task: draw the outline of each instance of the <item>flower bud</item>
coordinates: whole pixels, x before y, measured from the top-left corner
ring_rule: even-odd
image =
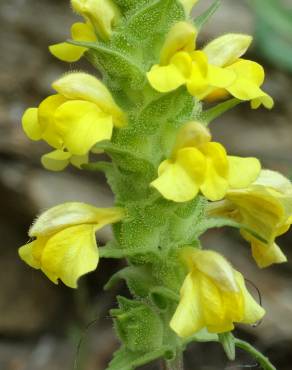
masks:
[[[176,153],[180,149],[187,147],[197,147],[210,141],[211,141],[211,136],[210,132],[207,127],[198,122],[194,121],[190,121],[183,126],[178,132],[173,153]]]
[[[252,41],[252,37],[248,35],[242,34],[227,34],[222,36],[215,39],[206,45],[203,51],[207,54],[208,58],[210,64],[222,67],[232,64],[234,62],[244,54],[250,45]]]
[[[86,19],[90,21],[96,30],[96,31],[101,38],[105,40],[110,38],[112,32],[112,28],[116,25],[120,17],[120,12],[118,8],[112,0],[71,0],[72,7],[75,11]]]

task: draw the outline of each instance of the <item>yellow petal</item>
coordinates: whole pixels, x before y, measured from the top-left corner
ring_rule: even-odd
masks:
[[[100,228],[108,224],[116,222],[120,220],[124,217],[124,212],[122,208],[112,207],[114,208],[97,208],[86,203],[74,202],[67,202],[51,208],[40,215],[36,221],[31,227],[28,234],[32,237],[49,235],[67,227],[80,224],[95,224]]]
[[[209,200],[214,201],[222,199],[225,195],[228,189],[228,183],[227,179],[228,173],[228,166],[227,155],[225,150],[223,146],[218,143],[213,142],[202,145],[200,149],[206,156],[207,160],[207,164],[205,178],[203,184],[201,184],[200,189],[201,191]]]
[[[199,282],[197,278],[195,273],[189,273],[186,278],[181,289],[181,296],[179,304],[172,318],[170,323],[170,327],[181,337],[186,337],[190,336],[194,334],[205,326],[204,318],[202,308],[202,304],[200,300],[200,293]]]
[[[203,97],[205,93],[208,89],[208,80],[203,76],[202,75],[200,69],[195,65],[192,66],[192,71],[191,76],[188,80],[186,85],[187,89],[190,94],[198,99],[200,99],[201,94]]]
[[[252,41],[252,37],[250,35],[240,34],[234,34],[230,33],[219,37],[215,39],[209,43],[204,47],[203,51],[207,54],[209,62],[213,65],[220,67],[228,66],[234,62],[244,54],[249,47]]]
[[[203,96],[204,100],[211,103],[215,102],[219,100],[223,100],[229,97],[229,92],[225,89],[223,89],[211,88],[209,92]]]
[[[72,100],[74,101],[69,101],[63,104],[56,110],[54,118],[55,118],[56,126],[59,132],[61,132],[65,146],[71,154],[78,155],[86,155],[95,143],[104,140],[108,140],[111,138],[113,126],[111,116],[102,112],[97,106],[96,104],[80,100]]]
[[[170,63],[170,64],[176,66],[176,67],[185,78],[186,80],[190,76],[192,68],[192,60],[189,54],[185,52],[182,51],[177,53],[171,58]]]
[[[253,324],[262,319],[265,313],[265,310],[255,301],[246,288],[243,276],[238,272],[236,272],[236,278],[241,290],[241,293],[244,299],[244,316],[242,320],[240,321],[243,323],[249,324]]]
[[[22,126],[25,133],[31,140],[40,140],[42,137],[42,130],[39,123],[38,118],[38,109],[36,108],[30,108],[25,111],[25,112],[22,118]]]
[[[41,104],[39,105],[38,114],[39,123],[43,132],[42,138],[50,145],[55,148],[61,149],[63,143],[62,139],[56,127],[54,118],[54,114],[57,108],[68,100],[62,96],[58,94],[50,96],[43,100]]]
[[[231,70],[235,73],[237,77],[233,84],[227,88],[230,94],[237,98],[241,100],[252,100],[252,107],[257,108],[261,104],[263,104],[270,108],[273,106],[273,102],[272,98],[267,95],[260,87],[264,81],[264,70],[261,65],[255,62],[243,59],[239,59],[238,61],[227,67],[227,69]]]
[[[84,47],[72,45],[66,42],[57,44],[49,46],[49,49],[52,54],[59,59],[66,62],[75,62],[79,60],[88,49]],[[72,39],[78,41],[96,41],[97,38],[95,34],[94,30],[90,24],[80,23],[79,22],[72,25],[71,30]]]
[[[241,222],[263,238],[269,243],[273,242],[277,232],[278,225],[283,224],[286,220],[285,210],[280,201],[269,193],[265,188],[255,186],[248,189],[242,190],[229,190],[226,196],[236,207],[239,211],[241,219]]]
[[[254,83],[255,85],[260,86],[262,85],[264,81],[265,73],[263,67],[259,64],[253,61],[242,59],[240,59],[226,68],[235,72],[238,78],[242,78],[249,81]]]
[[[194,51],[191,55],[193,62],[191,74],[187,82],[187,88],[190,94],[197,97],[201,94],[204,94],[208,89],[209,85],[207,77],[208,77],[208,63],[206,55],[200,51]]]
[[[244,158],[233,156],[228,156],[229,168],[229,183],[232,188],[238,189],[247,187],[256,180],[259,175],[261,170],[261,166],[260,161],[256,158],[251,157],[249,158]]]
[[[178,202],[183,202],[188,201],[194,198],[198,194],[199,188],[197,184],[193,182],[185,171],[178,165],[174,163],[168,163],[165,169],[161,175],[155,180],[150,185],[154,187],[162,194],[164,198]],[[162,164],[165,165],[165,163]]]
[[[65,169],[69,163],[71,155],[70,153],[62,151],[63,150],[56,150],[42,156],[41,161],[43,166],[47,169],[53,171],[61,171]]]
[[[213,281],[219,286],[221,290],[225,291],[234,292],[239,292],[238,285],[235,279],[234,270],[229,262],[222,256],[218,253],[210,250],[201,250],[192,248],[188,248],[186,253],[187,253],[186,257],[190,260],[194,268],[195,268]]]
[[[278,172],[270,170],[264,169],[260,171],[260,173],[255,182],[254,181],[254,185],[261,185],[263,186],[272,188],[282,193],[288,193],[292,192],[292,185],[290,180]]]
[[[206,175],[204,183],[200,186],[200,189],[202,193],[208,200],[215,201],[222,199],[225,195],[228,189],[228,184],[227,180],[219,175],[218,174],[210,160],[207,160],[207,164]]]
[[[241,322],[244,316],[244,300],[238,283],[237,282],[238,287],[238,291],[237,293],[231,292],[224,292],[223,291],[222,296],[225,312],[225,321],[237,322]],[[234,275],[236,278],[236,272],[234,269]]]
[[[148,81],[153,88],[158,91],[163,93],[167,92],[172,91],[183,85],[187,81],[182,73],[175,65],[171,64],[166,66],[162,66],[154,65],[151,69],[147,74]]]
[[[192,52],[191,51],[190,55],[193,61],[193,65],[194,63],[199,69],[203,77],[206,77],[208,72],[208,60],[207,56],[203,51],[197,50]]]
[[[252,99],[251,103],[251,107],[252,109],[256,109],[260,107],[261,105],[265,105],[263,106],[268,109],[272,109],[274,105],[274,101],[272,97],[265,93],[263,93],[263,95],[257,98],[253,99]]]
[[[50,237],[44,249],[41,260],[41,263],[44,270],[57,277],[61,280],[68,286],[72,288],[76,288],[78,279],[85,274],[95,270],[98,264],[99,256],[95,236],[95,225],[80,225],[76,226],[72,226],[62,230]]]
[[[84,47],[78,46],[73,45],[66,42],[55,44],[49,46],[49,50],[52,55],[61,60],[65,62],[69,62],[70,63],[78,61],[88,49]]]
[[[41,266],[40,261],[35,258],[33,254],[33,249],[36,243],[36,241],[33,241],[19,248],[18,252],[21,259],[25,262],[30,266],[36,269],[40,269]]]
[[[85,23],[77,22],[72,25],[71,30],[72,39],[78,41],[96,41],[97,39],[94,29],[91,25],[90,23]]]
[[[70,163],[74,166],[80,169],[82,168],[82,165],[87,164],[89,160],[89,156],[90,155],[86,154],[82,156],[78,156],[74,155],[70,158]]]
[[[212,280],[202,274],[199,274],[200,290],[202,309],[206,326],[208,331],[212,331],[212,327],[216,326],[217,332],[222,332],[226,331],[225,314],[225,308],[223,302],[222,295],[220,290]],[[229,327],[230,320],[227,325]]]
[[[254,83],[253,82],[243,78],[239,78],[230,86],[226,87],[226,88],[230,94],[238,99],[243,100],[250,100],[261,99],[266,95],[263,90],[262,90]],[[258,107],[258,103],[257,105],[254,105],[254,108]]]
[[[187,22],[176,22],[169,32],[167,36],[164,44],[161,51],[160,58],[160,64],[165,65],[169,64],[170,60],[177,52],[182,51],[190,52],[194,50],[196,41],[197,31],[193,25]]]
[[[258,267],[263,268],[267,267],[275,263],[278,263],[276,264],[287,262],[287,258],[276,243],[272,243],[268,245],[263,243],[262,243],[254,238],[252,238],[251,245],[253,258],[254,258],[258,266]]]
[[[222,177],[226,177],[228,174],[228,168],[229,170],[228,163],[227,154],[225,148],[220,143],[214,142],[210,142],[201,146],[200,149],[212,162],[212,163],[218,174],[222,176]]]
[[[209,65],[208,70],[208,81],[209,83],[212,87],[225,88],[231,85],[235,79],[236,77],[235,73],[233,71],[218,67],[217,66]]]
[[[43,273],[47,276],[47,278],[53,282],[53,283],[57,285],[59,281],[58,282],[59,277],[54,273],[45,269],[43,266],[41,269]]]
[[[100,37],[105,40],[109,39],[112,33],[114,27],[120,19],[121,15],[119,9],[112,0],[71,0],[72,7],[77,13],[81,15],[86,19],[90,20],[90,21],[94,26]]]
[[[125,113],[115,103],[111,94],[104,84],[95,77],[85,73],[79,72],[75,72],[73,73],[68,73],[53,83],[52,86],[57,92],[68,99],[77,100],[83,100],[95,103],[100,108],[106,113],[113,116],[114,124],[118,127],[126,126],[127,120]]]
[[[150,184],[157,189],[165,198],[177,202],[184,202],[193,199],[198,193],[200,183],[202,183],[204,176],[206,163],[205,162],[205,158],[200,151],[195,148],[185,148],[178,151],[176,160],[175,162],[167,161],[162,162],[158,172],[159,172],[159,177]]]

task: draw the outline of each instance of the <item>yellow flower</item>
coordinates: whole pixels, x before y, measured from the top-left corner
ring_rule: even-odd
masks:
[[[190,14],[191,11],[193,7],[198,1],[199,0],[180,0],[180,2],[183,6],[185,10],[186,14]]]
[[[206,55],[207,55],[209,63],[218,67],[222,67],[226,70],[233,72],[236,76],[232,84],[225,88],[226,92],[226,95],[230,94],[238,99],[251,101],[251,107],[255,109],[259,107],[262,103],[267,108],[271,109],[274,104],[273,99],[260,88],[264,81],[265,75],[263,67],[257,63],[249,60],[239,58],[245,53],[252,41],[251,37],[247,35],[235,34],[226,34],[210,42],[203,50]],[[206,97],[210,94],[214,97],[218,93],[224,95],[221,90],[218,92],[214,89],[210,89],[209,92],[205,92],[201,98]]]
[[[119,9],[112,0],[71,0],[72,7],[78,14],[82,16],[91,23],[101,39],[105,40],[109,39],[112,33],[114,27],[118,22],[120,18],[120,13]]]
[[[72,288],[76,288],[78,279],[83,275],[96,269],[99,260],[99,256],[95,236],[95,232],[108,224],[120,221],[124,216],[124,211],[119,208],[96,208],[90,205],[83,203],[72,202],[59,205],[52,208],[41,215],[32,226],[29,231],[29,236],[35,240],[19,248],[19,255],[27,264],[36,269],[41,269],[51,281],[57,284],[59,279],[63,281],[66,285]]]
[[[184,249],[184,258],[187,263],[189,272],[183,283],[180,301],[170,323],[171,328],[181,337],[189,337],[205,327],[210,333],[221,333],[230,331],[234,329],[234,323],[240,323],[253,324],[262,318],[265,313],[264,309],[258,305],[249,293],[246,288],[243,276],[238,271],[234,270],[224,257],[214,251],[204,250],[198,250],[191,248]]]
[[[77,167],[88,161],[88,153],[95,144],[100,141],[110,139],[112,134],[113,126],[122,127],[127,122],[124,114],[114,101],[110,93],[104,85],[97,78],[85,73],[70,73],[51,84],[58,93],[48,97],[40,104],[38,108],[30,108],[25,112],[22,120],[23,128],[28,137],[33,140],[38,140],[42,139],[55,149],[53,152],[47,154],[42,157],[42,162],[45,167],[51,170],[58,171],[64,169],[70,162]]]
[[[52,55],[63,61],[68,62],[75,62],[79,60],[88,49],[87,48],[73,45],[66,42],[50,45],[49,49]],[[73,40],[78,41],[83,41],[92,42],[97,41],[97,38],[94,29],[90,23],[82,23],[78,22],[73,24],[71,28],[71,36]]]
[[[197,34],[196,30],[192,26],[185,22],[180,22],[172,27],[165,41],[160,58],[160,64],[152,66],[151,70],[147,73],[147,77],[151,86],[156,90],[163,93],[175,90],[179,87],[185,85],[190,94],[201,100],[206,99],[213,100],[217,98],[225,97],[229,94],[241,100],[251,100],[252,108],[257,108],[262,104],[268,108],[272,108],[273,104],[272,98],[259,88],[263,84],[264,78],[264,70],[260,65],[254,62],[246,60],[240,58],[246,51],[252,40],[250,36],[238,34],[228,34],[218,38],[211,42],[201,51],[195,51],[195,42]]]
[[[262,170],[260,175],[255,182],[245,189],[235,190],[229,190],[226,195],[226,200],[210,206],[209,214],[215,216],[224,216],[232,219],[242,224],[247,228],[240,231],[245,239],[251,243],[252,253],[255,260],[260,268],[266,267],[274,263],[281,263],[287,261],[286,257],[275,242],[276,237],[286,232],[292,223],[292,186],[290,181],[283,176],[276,172],[267,170]]]
[[[206,54],[201,51],[195,51],[195,47],[197,31],[193,26],[186,22],[179,22],[173,26],[166,38],[165,42],[162,48],[160,58],[160,65],[154,65],[146,75],[152,87],[159,92],[167,92],[172,91],[185,84],[190,94],[198,97],[213,87],[220,88],[224,88],[231,84],[235,77],[234,73],[215,66],[209,65]]]
[[[204,196],[209,200],[214,201],[222,199],[230,188],[240,189],[246,187],[256,179],[260,171],[261,167],[259,161],[255,158],[244,158],[228,156],[223,146],[219,143],[215,142],[211,142],[211,136],[208,130],[204,126],[197,122],[189,122],[178,132],[177,139],[171,158],[164,161],[160,164],[158,171],[158,178],[151,183],[165,198],[177,202],[184,202],[192,199],[201,191]]]

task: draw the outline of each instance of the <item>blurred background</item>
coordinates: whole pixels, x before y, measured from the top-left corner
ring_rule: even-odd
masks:
[[[114,296],[126,290],[122,285],[111,292],[104,292],[102,288],[110,275],[120,267],[116,261],[103,261],[100,269],[82,279],[79,291],[70,290],[61,285],[55,286],[39,273],[24,265],[17,256],[17,248],[27,241],[27,230],[32,221],[40,211],[65,201],[83,201],[107,207],[114,202],[102,176],[70,169],[61,173],[50,173],[41,168],[39,157],[46,149],[46,144],[29,142],[21,130],[21,116],[27,106],[36,106],[51,92],[50,83],[67,70],[92,70],[85,61],[75,65],[68,65],[55,59],[48,53],[47,45],[67,39],[70,26],[76,18],[70,10],[69,0],[0,0],[0,209],[0,370],[71,370],[78,359],[78,370],[103,370],[118,344],[114,336],[108,310],[114,306]],[[249,3],[244,0],[223,0],[221,8],[201,34],[199,41],[202,45],[213,38],[226,32],[244,32],[254,34],[255,41],[248,57],[258,61],[265,66],[267,76],[265,90],[275,98],[276,106],[271,112],[262,109],[251,111],[248,104],[243,104],[212,124],[211,128],[216,140],[222,141],[230,152],[237,155],[257,156],[265,166],[292,176],[292,0],[254,0]],[[241,327],[236,330],[238,335],[251,341],[270,357],[279,370],[291,370],[292,356],[292,233],[286,235],[279,242],[290,259],[289,263],[260,271],[252,260],[248,245],[242,241],[236,231],[227,229],[209,232],[203,237],[205,245],[224,253],[245,276],[257,286],[261,294],[267,315],[258,327]],[[218,344],[191,345],[186,356],[186,370],[213,370],[257,368],[255,361],[238,350],[237,362],[229,363]],[[105,243],[111,235],[107,229],[98,234],[99,243]],[[194,10],[197,15],[212,2],[205,0]],[[158,369],[157,363],[146,368]],[[251,285],[250,289],[256,297],[257,292]]]

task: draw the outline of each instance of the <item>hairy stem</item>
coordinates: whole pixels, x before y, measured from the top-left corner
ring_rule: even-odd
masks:
[[[235,343],[236,347],[240,348],[251,354],[255,360],[259,361],[258,362],[261,366],[263,370],[276,370],[276,369],[271,363],[268,358],[261,353],[255,348],[248,343],[242,340],[236,339],[235,338]]]
[[[164,369],[167,370],[184,370],[183,352],[179,351],[181,352],[177,352],[177,354],[175,358],[173,360],[169,361],[165,361]]]

